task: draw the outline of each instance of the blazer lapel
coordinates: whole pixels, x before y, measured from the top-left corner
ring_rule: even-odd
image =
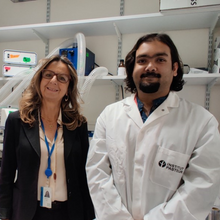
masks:
[[[67,129],[65,125],[63,125],[63,129],[64,145],[64,158],[67,159],[70,153],[74,143],[73,139],[74,140],[75,140],[76,130],[71,131]]]
[[[66,126],[64,124],[63,126],[63,130],[64,146],[64,159],[66,160],[68,157],[70,153],[73,146],[73,140],[75,140],[76,130],[68,130]],[[62,116],[62,120],[64,123],[68,123],[68,119],[63,115]]]
[[[29,141],[31,145],[34,149],[40,158],[40,145],[39,128],[39,123],[34,123],[34,125],[35,126],[31,127],[27,124],[26,123],[22,123],[22,126],[27,137],[27,138]],[[35,122],[38,122],[38,118],[37,121]]]

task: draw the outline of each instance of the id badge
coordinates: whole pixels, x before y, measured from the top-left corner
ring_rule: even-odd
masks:
[[[49,187],[41,187],[41,192],[40,205],[41,207],[50,208],[51,208],[51,203],[52,205],[51,198],[51,188]]]

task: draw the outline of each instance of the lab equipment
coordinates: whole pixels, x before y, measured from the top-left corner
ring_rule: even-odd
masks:
[[[68,58],[73,64],[73,65],[77,71],[77,69],[78,51],[78,47],[74,47],[70,48],[64,48],[60,49],[60,55],[62,55]],[[85,71],[85,75],[88,76],[90,72],[94,69],[95,61],[95,54],[87,48],[86,49],[86,54]]]

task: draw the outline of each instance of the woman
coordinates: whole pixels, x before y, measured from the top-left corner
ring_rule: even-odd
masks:
[[[85,170],[85,166],[88,148],[88,140],[87,125],[85,117],[80,114],[79,95],[77,88],[77,74],[72,64],[67,58],[57,55],[44,60],[42,65],[33,77],[29,86],[25,91],[20,102],[20,106],[19,111],[10,114],[6,122],[4,137],[4,146],[0,179],[0,218],[14,220],[71,220],[75,219],[80,220],[89,220],[94,219],[94,211],[88,189]]]

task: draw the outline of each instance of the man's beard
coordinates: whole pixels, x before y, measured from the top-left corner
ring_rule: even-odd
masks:
[[[160,86],[160,83],[159,82],[149,83],[145,84],[147,83],[140,82],[139,87],[140,90],[145,93],[154,93],[158,91]],[[149,72],[144,74],[143,75],[142,73],[141,78],[153,76],[153,77],[160,78],[161,76],[162,75],[153,72]]]
[[[142,83],[142,81],[139,85],[139,88],[142,92],[147,93],[154,93],[158,91],[160,86],[160,83],[159,82],[146,84],[147,83]]]

